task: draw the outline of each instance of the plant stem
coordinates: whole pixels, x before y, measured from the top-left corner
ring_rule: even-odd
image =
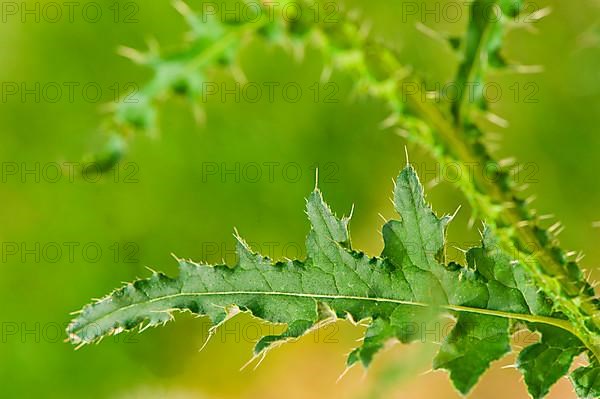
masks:
[[[494,180],[485,176],[484,169],[489,160],[478,156],[465,139],[461,128],[448,121],[437,107],[420,100],[420,93],[404,93],[410,106],[417,114],[434,128],[444,149],[461,165],[475,164],[473,179],[473,190],[463,191],[473,208],[479,211],[485,221],[489,223],[505,250],[516,254],[518,259],[534,277],[544,291],[551,295],[552,299],[561,305],[561,310],[569,314],[571,321],[577,323],[582,330],[588,332],[590,337],[598,336],[586,326],[587,315],[592,316],[595,325],[599,326],[599,312],[590,298],[586,298],[580,286],[571,280],[563,266],[555,260],[552,253],[548,253],[549,248],[543,244],[528,223],[521,223],[523,220],[516,207],[502,206],[500,213],[479,201],[471,193],[478,192],[488,197],[496,204],[511,204],[517,198],[516,194],[498,186]],[[591,343],[589,338],[583,339],[581,334],[576,334],[592,352],[596,358],[600,359],[600,346],[596,339]],[[535,260],[516,246],[512,237],[517,239],[523,249],[530,243],[534,243],[540,250],[533,253]],[[579,303],[572,302],[572,298],[564,298],[563,290],[571,297],[578,297],[582,299]],[[462,172],[468,175],[468,171],[464,166]],[[507,230],[501,226],[509,226]]]

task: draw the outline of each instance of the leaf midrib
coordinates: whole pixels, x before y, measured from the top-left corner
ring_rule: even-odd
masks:
[[[380,302],[423,307],[436,307],[448,310],[473,313],[519,320],[530,322],[548,324],[565,330],[577,336],[578,335],[569,322],[565,320],[539,315],[516,313],[458,305],[444,304],[436,305],[413,301],[400,300],[396,299],[345,295],[337,295],[271,291],[245,291],[189,292],[162,296],[145,301],[136,303],[119,308],[87,323],[83,326],[75,330],[71,331],[71,334],[79,335],[77,333],[83,330],[89,325],[111,317],[120,312],[140,306],[147,305],[176,298],[188,296],[193,297],[210,296],[253,295],[276,296],[285,296],[318,299],[341,300],[350,300]]]

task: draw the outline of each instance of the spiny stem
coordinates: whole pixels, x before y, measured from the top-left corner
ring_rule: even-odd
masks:
[[[465,56],[459,67],[456,80],[458,88],[458,98],[451,104],[452,112],[455,117],[456,124],[460,124],[462,117],[462,108],[464,104],[465,94],[467,83],[475,81],[474,76],[477,64],[481,63],[480,54],[490,32],[490,28],[493,23],[493,18],[483,16],[483,24],[471,23],[467,29]],[[483,12],[491,6],[497,6],[498,0],[476,0],[471,4],[470,17],[471,21],[476,20],[478,12]],[[480,30],[481,34],[470,35],[472,30]],[[473,44],[471,40],[475,41]]]
[[[483,172],[486,162],[476,156],[465,140],[461,139],[462,133],[461,129],[449,122],[437,108],[419,100],[419,96],[411,93],[404,93],[412,108],[422,118],[433,126],[445,148],[460,164],[474,164],[478,165],[473,176],[473,190],[463,191],[470,203],[482,216],[500,239],[504,249],[517,255],[518,259],[545,289],[553,291],[552,300],[561,302],[562,307],[567,306],[574,317],[580,313],[579,308],[592,317],[597,326],[600,316],[597,308],[592,301],[583,301],[578,307],[569,299],[562,301],[563,295],[562,288],[571,296],[582,296],[581,289],[565,273],[563,266],[554,261],[553,255],[547,252],[547,247],[542,244],[529,225],[519,223],[521,219],[515,208],[503,207],[499,213],[469,193],[480,192],[495,203],[511,202],[517,195],[501,189],[494,183],[493,179],[486,178]],[[533,254],[537,263],[532,262],[530,255],[515,247],[512,241],[512,236],[499,226],[509,225],[522,244],[535,243],[541,249]],[[592,342],[588,339],[583,339],[589,349],[600,359],[600,347],[597,342]],[[571,320],[577,323],[584,331],[588,331],[592,335],[596,335],[586,327],[585,320]],[[556,276],[564,276],[560,280],[556,280]],[[469,172],[465,169],[463,173],[468,176]],[[580,339],[582,334],[576,334]],[[538,270],[538,263],[542,270]]]

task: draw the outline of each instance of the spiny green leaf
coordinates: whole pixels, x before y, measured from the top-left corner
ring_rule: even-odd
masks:
[[[458,322],[434,359],[434,368],[440,368],[447,369],[450,373],[450,377],[457,389],[462,393],[467,393],[477,382],[479,378],[488,367],[491,362],[500,358],[510,351],[508,327],[509,329],[509,320],[497,317],[465,313],[461,313],[458,318]]]
[[[542,335],[541,342],[533,344],[522,350],[518,358],[518,367],[523,373],[529,392],[533,398],[542,398],[548,393],[551,386],[561,377],[567,374],[574,357],[581,353],[585,348],[577,338],[565,331],[552,326],[542,325],[535,325],[530,328],[535,331],[539,331]]]
[[[570,376],[576,391],[578,397],[586,399],[592,399],[600,397],[600,368],[597,364],[591,366],[578,368]]]
[[[69,339],[78,345],[93,342],[107,335],[144,326],[154,326],[168,322],[176,310],[208,316],[215,326],[225,321],[235,307],[271,322],[287,324],[287,329],[282,335],[262,337],[254,349],[258,354],[276,343],[300,336],[331,315],[370,322],[363,344],[350,355],[347,363],[368,365],[387,340],[394,339],[406,342],[422,339],[444,340],[433,367],[447,369],[454,384],[460,392],[467,393],[491,363],[509,351],[509,323],[515,319],[569,329],[568,323],[557,314],[551,314],[547,298],[532,285],[520,266],[495,248],[493,238],[485,232],[482,247],[469,250],[467,267],[454,263],[444,264],[444,236],[449,217],[438,218],[425,201],[422,187],[413,169],[409,165],[400,174],[396,182],[393,200],[402,220],[388,222],[383,229],[385,248],[381,257],[370,257],[352,248],[348,227],[349,218],[337,218],[316,189],[307,200],[307,214],[312,226],[307,238],[307,259],[273,263],[271,259],[252,252],[241,238],[237,237],[238,261],[234,268],[224,265],[204,265],[179,259],[179,276],[174,279],[157,272],[150,277],[127,285],[95,303],[85,307],[68,328]],[[442,312],[457,314],[458,322],[448,337],[431,336],[431,325],[442,317]],[[544,390],[568,370],[557,368],[549,378],[544,377]],[[538,374],[535,367],[528,367],[530,348],[521,361],[525,372]],[[584,349],[574,335],[560,330],[580,351]],[[552,336],[546,336],[540,345],[547,345]],[[566,356],[562,364],[569,363],[573,356]]]

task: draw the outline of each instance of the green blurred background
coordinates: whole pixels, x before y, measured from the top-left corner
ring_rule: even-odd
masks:
[[[251,41],[244,47],[241,63],[250,82],[297,82],[305,92],[300,101],[223,102],[215,95],[204,104],[208,121],[199,126],[182,100],[167,101],[162,107],[159,138],[138,137],[117,171],[94,182],[63,175],[54,183],[55,163],[76,162],[99,147],[103,105],[113,102],[114,90],[133,82],[141,87],[151,72],[115,54],[119,44],[142,49],[150,36],[166,49],[176,47],[188,27],[168,1],[115,3],[110,0],[93,3],[104,13],[97,24],[86,21],[80,12],[87,3],[77,3],[72,23],[67,15],[52,23],[42,13],[47,2],[3,2],[0,29],[0,74],[3,86],[0,113],[0,158],[3,167],[0,188],[0,241],[2,245],[0,377],[2,397],[177,398],[458,398],[444,372],[429,372],[432,348],[422,345],[394,346],[379,356],[368,373],[355,367],[336,383],[344,368],[345,357],[365,330],[343,321],[271,352],[258,368],[238,369],[250,359],[258,328],[271,328],[243,315],[233,319],[200,351],[208,331],[207,321],[183,315],[166,328],[148,330],[142,335],[122,335],[76,351],[63,339],[70,312],[128,280],[147,275],[146,265],[173,274],[177,265],[171,255],[208,261],[233,260],[233,227],[257,248],[276,258],[297,255],[309,227],[303,211],[304,199],[314,185],[315,165],[321,169],[320,188],[337,214],[347,214],[355,206],[351,230],[355,246],[375,255],[382,249],[381,219],[395,217],[389,199],[393,179],[405,162],[404,139],[379,125],[387,115],[381,103],[353,93],[350,77],[334,72],[338,103],[314,102],[309,87],[319,79],[323,63],[317,51],[309,48],[300,62],[282,49]],[[536,1],[537,9],[551,7],[552,13],[539,23],[509,31],[504,54],[521,65],[543,65],[543,72],[527,76],[506,72],[492,75],[505,94],[491,109],[511,123],[508,127],[491,129],[501,137],[497,157],[513,156],[532,167],[529,193],[536,193],[539,211],[555,214],[567,227],[561,238],[565,247],[585,252],[584,266],[593,273],[600,259],[599,230],[592,222],[600,220],[598,162],[600,158],[600,2],[593,0],[575,2]],[[373,32],[399,51],[405,61],[431,81],[448,82],[459,59],[445,44],[421,33],[414,25],[419,20],[437,31],[458,34],[464,30],[465,18],[455,23],[412,15],[403,19],[403,2],[346,0],[342,4],[358,10],[372,25]],[[510,357],[496,363],[471,394],[472,398],[527,398],[521,378]],[[451,213],[466,200],[449,184],[444,182],[428,190],[428,198],[439,213]],[[22,85],[46,87],[51,83],[78,82],[72,102],[65,90],[58,102],[47,101],[51,94],[21,98]],[[478,238],[477,226],[467,229],[470,210],[464,206],[449,230],[449,240],[463,247]],[[534,82],[536,102],[514,101],[509,87]],[[408,143],[411,160],[420,170],[434,170],[436,164],[420,149]],[[275,162],[271,179],[263,165],[260,179],[244,178],[244,168]],[[85,99],[80,88],[89,83],[103,90],[97,103]],[[241,176],[206,175],[207,168],[235,168],[238,164]],[[553,389],[552,398],[574,397],[566,379]],[[24,7],[41,7],[39,23],[34,13],[21,20]],[[210,80],[233,83],[228,73],[214,73]],[[449,249],[449,256],[461,261],[460,251]],[[8,95],[16,82],[20,93]],[[130,13],[134,23],[123,21]]]

